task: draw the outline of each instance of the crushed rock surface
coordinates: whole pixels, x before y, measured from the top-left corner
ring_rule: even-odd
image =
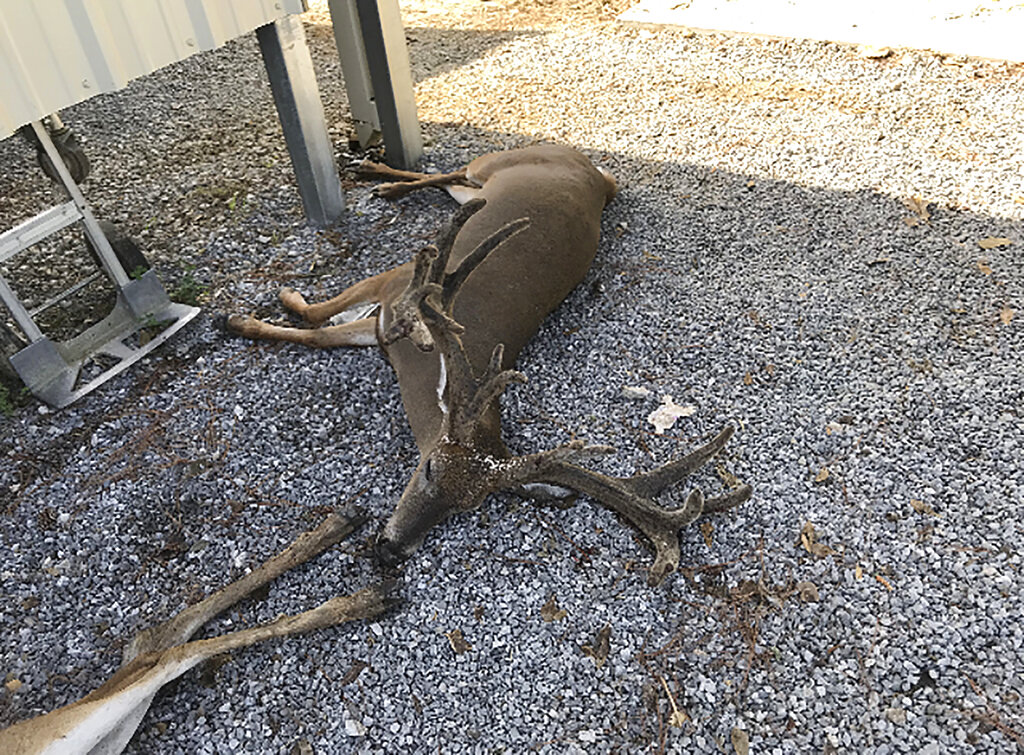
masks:
[[[408,2],[403,5],[430,170],[451,170],[483,152],[548,140],[575,145],[617,176],[622,190],[606,213],[595,267],[520,357],[530,383],[509,390],[502,415],[511,448],[530,453],[577,437],[618,448],[598,468],[622,475],[673,459],[730,423],[738,430],[722,456],[695,481],[711,494],[740,479],[756,490],[748,504],[684,533],[682,567],[660,590],[647,587],[643,539],[608,512],[585,501],[564,512],[501,495],[436,529],[403,571],[403,607],[382,618],[250,648],[175,683],[159,695],[128,752],[639,752],[727,753],[746,736],[752,752],[997,753],[1020,751],[1024,727],[1024,522],[1024,313],[1024,160],[1022,67],[904,50],[876,60],[835,44],[653,31],[615,25],[616,4],[496,2]],[[315,299],[410,258],[453,209],[440,191],[388,203],[346,174],[347,213],[326,232],[306,227],[254,38],[248,36],[65,111],[95,166],[85,189],[97,212],[137,237],[170,290],[198,292],[204,314],[150,358],[60,413],[23,398],[0,423],[0,727],[81,698],[113,672],[130,637],[246,572],[335,508],[362,506],[373,521],[353,538],[275,582],[265,600],[247,600],[203,630],[205,637],[309,607],[377,578],[366,548],[418,460],[390,368],[376,349],[318,351],[236,340],[214,327],[215,313],[239,311],[285,321],[275,291],[289,284]],[[51,200],[47,183],[22,142],[0,142],[0,227],[9,227]],[[347,106],[324,9],[314,2],[307,28],[339,162],[347,164]],[[3,270],[31,296],[74,273],[78,251],[54,247],[29,264]],[[645,420],[666,395],[697,410],[661,435]]]

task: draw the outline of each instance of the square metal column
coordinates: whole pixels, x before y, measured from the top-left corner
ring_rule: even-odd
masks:
[[[398,0],[328,0],[336,43],[341,61],[352,114],[360,143],[365,145],[377,130],[383,137],[386,161],[396,167],[411,169],[423,152],[423,143],[418,120],[410,65]]]
[[[301,20],[296,16],[290,16],[257,28],[257,38],[267,71],[274,100],[283,129],[307,218],[316,226],[328,226],[339,218],[344,208],[344,201],[312,61]]]

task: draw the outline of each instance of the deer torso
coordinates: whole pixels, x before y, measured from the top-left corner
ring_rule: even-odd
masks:
[[[485,238],[506,223],[521,217],[529,219],[529,227],[497,248],[466,280],[454,300],[454,318],[466,328],[461,341],[474,371],[482,372],[496,344],[505,344],[504,367],[509,368],[546,317],[584,277],[594,258],[599,238],[601,212],[614,189],[604,175],[582,154],[568,147],[542,146],[482,156],[468,165],[467,179],[482,186],[475,194],[487,200],[486,206],[469,220],[456,237],[448,269],[452,270]],[[384,347],[398,377],[404,406],[420,451],[433,445],[443,418],[438,395],[441,372],[439,351],[423,352],[404,339]],[[500,425],[496,402],[480,442],[498,454],[505,452],[499,433]],[[403,291],[411,275],[411,264],[403,275],[394,276],[394,297]],[[380,314],[379,333],[388,329],[390,313],[386,305]],[[391,290],[381,298],[387,300],[392,294]]]

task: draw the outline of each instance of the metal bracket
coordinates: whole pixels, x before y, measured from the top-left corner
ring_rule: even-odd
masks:
[[[377,130],[382,134],[387,162],[398,168],[411,168],[423,153],[423,141],[417,114],[414,88],[404,30],[398,0],[328,0],[336,44],[341,62],[352,115],[360,143],[364,147]]]

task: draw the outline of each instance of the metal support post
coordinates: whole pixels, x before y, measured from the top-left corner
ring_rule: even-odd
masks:
[[[374,100],[373,89],[360,27],[358,14],[354,0],[329,0],[329,7],[335,43],[340,60],[351,117],[359,144],[365,148],[376,138],[381,136],[381,123]]]
[[[268,75],[274,100],[283,129],[307,218],[315,225],[324,227],[336,221],[344,209],[344,201],[312,62],[301,21],[298,17],[289,16],[258,28],[257,37]]]
[[[366,69],[369,73],[373,98],[384,142],[387,162],[399,168],[411,168],[423,153],[423,142],[417,115],[412,77],[398,0],[331,0],[332,19],[337,27],[338,19],[333,16],[334,8],[354,3],[359,24]],[[349,75],[346,71],[346,87]]]

